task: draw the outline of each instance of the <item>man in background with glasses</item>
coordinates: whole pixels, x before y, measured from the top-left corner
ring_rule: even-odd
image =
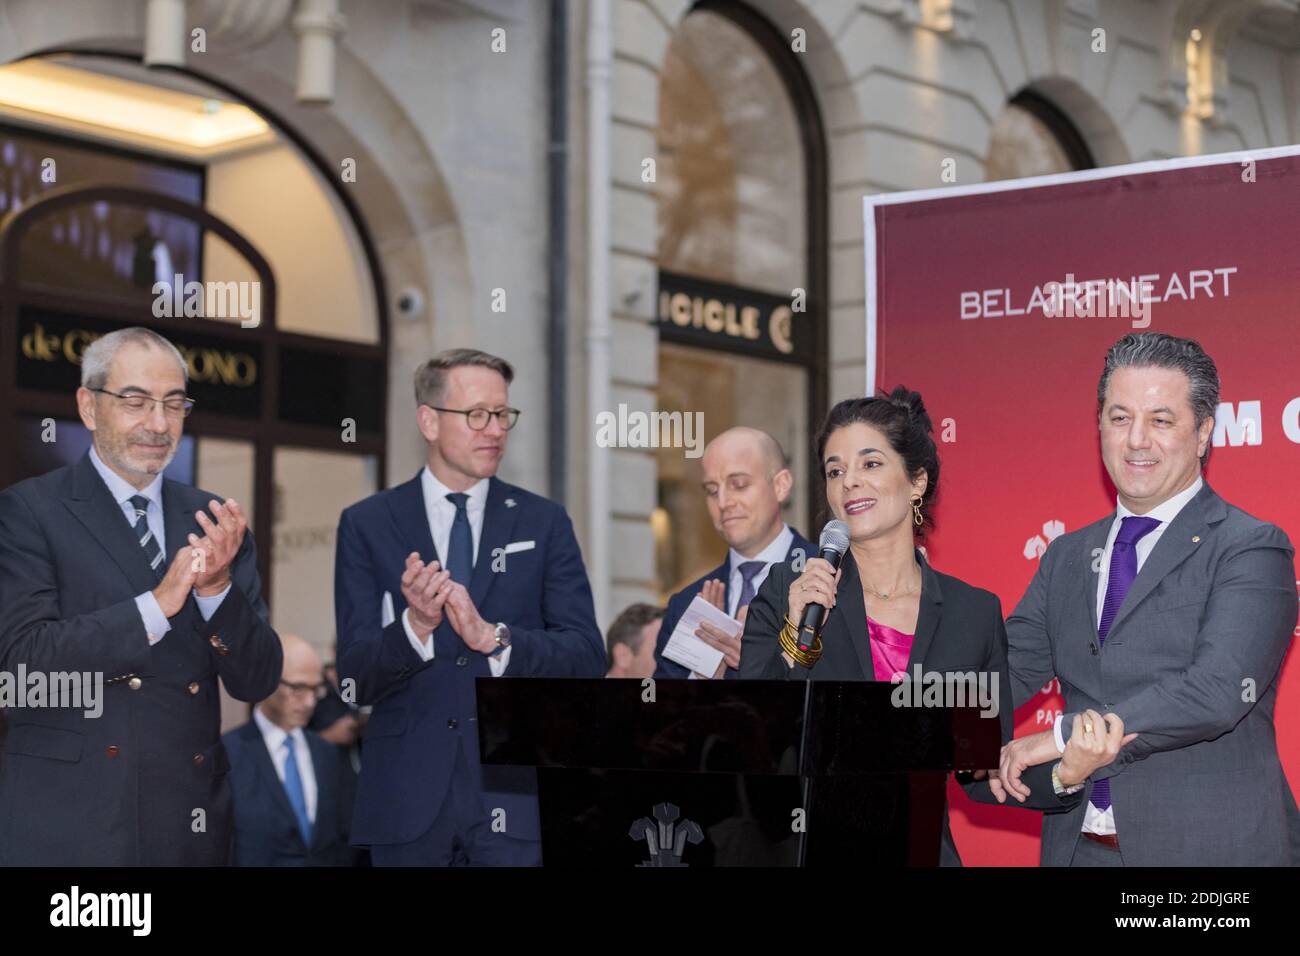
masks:
[[[126,328],[101,337],[84,350],[77,402],[81,420],[92,435],[92,447],[79,461],[0,492],[0,672],[42,674],[48,686],[81,687],[82,701],[32,698],[9,710],[9,731],[0,768],[0,865],[224,865],[228,855],[230,816],[227,755],[221,744],[218,676],[232,697],[258,701],[275,690],[283,664],[280,643],[269,624],[245,514],[237,503],[162,477],[177,449],[192,402],[186,395],[187,363],[170,341],[145,328]],[[100,707],[86,709],[86,686],[102,686]]]
[[[306,727],[316,706],[328,690],[321,657],[305,639],[297,635],[281,634],[284,662],[283,675],[276,690],[253,709],[253,719],[222,737],[230,759],[234,814],[232,864],[238,866],[349,866],[353,858],[347,836],[351,810],[350,795],[339,750]]]
[[[521,413],[507,404],[513,369],[506,361],[478,350],[456,349],[435,355],[415,372],[416,418],[427,447],[426,466],[410,481],[366,499],[342,512],[336,543],[335,590],[340,687],[359,705],[374,705],[367,729],[352,835],[353,843],[370,847],[373,865],[537,865],[541,860],[535,772],[532,768],[480,767],[474,679],[478,677],[603,676],[605,655],[586,572],[569,517],[561,506],[495,478],[510,431]]]

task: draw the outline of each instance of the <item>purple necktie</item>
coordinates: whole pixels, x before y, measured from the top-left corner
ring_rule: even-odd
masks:
[[[1130,516],[1122,518],[1121,527],[1112,548],[1107,587],[1098,632],[1099,644],[1103,645],[1119,609],[1137,575],[1136,545],[1146,535],[1159,526],[1160,521],[1147,517]],[[1090,801],[1100,812],[1111,806],[1109,777],[1094,782]],[[1103,728],[1095,728],[1094,733],[1104,733]]]
[[[747,561],[737,565],[742,577],[742,587],[739,602],[737,606],[737,613],[751,602],[756,593],[756,589],[753,582],[758,573],[768,565],[764,561]]]

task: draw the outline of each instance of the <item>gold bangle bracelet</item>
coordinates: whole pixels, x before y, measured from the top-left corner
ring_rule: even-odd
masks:
[[[797,637],[798,631],[787,619],[786,624],[778,636],[779,643],[783,651],[798,664],[806,668],[811,668],[821,656],[823,648],[820,636],[818,636],[810,649],[806,651],[799,647]]]

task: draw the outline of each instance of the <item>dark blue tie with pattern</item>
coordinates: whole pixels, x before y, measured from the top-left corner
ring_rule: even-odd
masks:
[[[468,587],[473,569],[473,549],[472,534],[467,512],[468,494],[452,492],[445,496],[456,507],[456,513],[452,524],[446,561],[446,568],[450,573],[453,580]]]
[[[147,513],[149,505],[149,499],[142,495],[131,496],[130,502],[133,507],[135,516],[133,527],[140,544],[146,554],[156,578],[161,581],[165,572],[163,565],[164,556],[161,545],[153,535],[147,520]]]

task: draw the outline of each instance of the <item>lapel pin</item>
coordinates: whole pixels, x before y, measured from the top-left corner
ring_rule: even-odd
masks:
[[[1191,539],[1193,543],[1197,543],[1201,540],[1199,535],[1194,535]]]
[[[516,501],[512,498],[507,498],[504,503],[507,508],[514,508],[516,505]]]

